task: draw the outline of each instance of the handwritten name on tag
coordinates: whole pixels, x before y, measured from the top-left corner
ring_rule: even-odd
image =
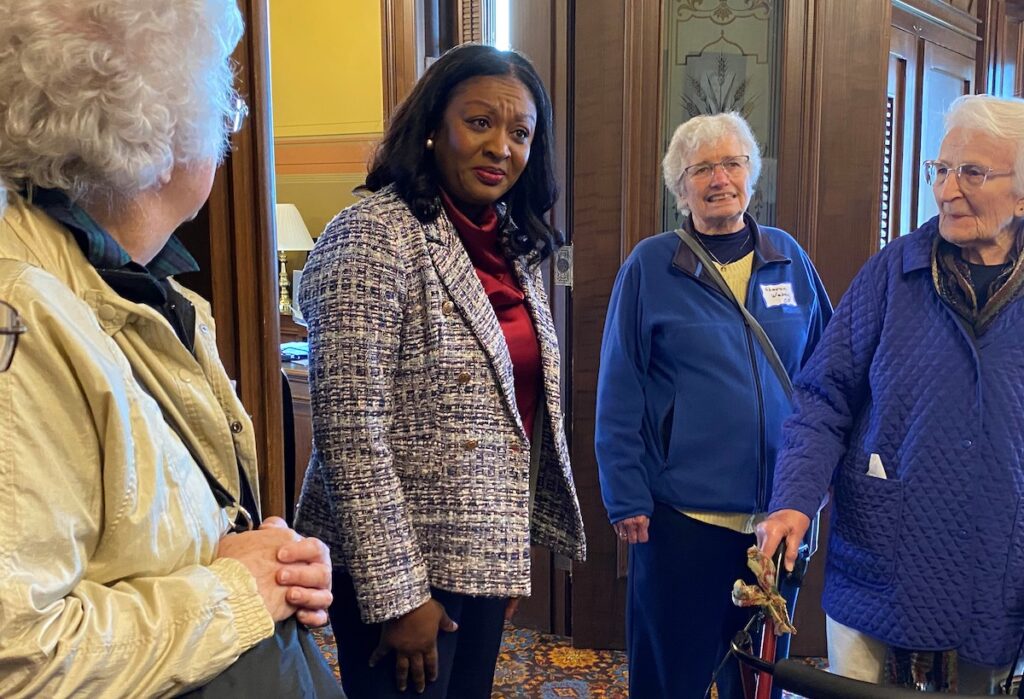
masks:
[[[780,306],[797,306],[792,285],[791,283],[786,282],[775,284],[764,284],[759,286],[765,303],[768,308]]]

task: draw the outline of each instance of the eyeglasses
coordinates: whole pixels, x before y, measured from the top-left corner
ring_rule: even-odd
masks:
[[[27,327],[22,323],[21,319],[15,309],[5,302],[0,301],[0,372],[6,371],[10,366],[16,349],[19,336],[27,331]]]
[[[710,180],[713,176],[716,168],[721,167],[727,176],[731,179],[740,175],[749,165],[750,155],[739,155],[729,157],[715,163],[700,163],[684,168],[683,175],[692,181],[699,182]]]
[[[939,160],[928,160],[923,163],[926,182],[933,187],[943,186],[951,171],[955,173],[959,188],[966,190],[974,190],[979,189],[986,183],[989,178],[1013,175],[1015,171],[997,172],[992,168],[970,163],[964,163],[954,166]]]
[[[239,132],[249,114],[249,109],[244,99],[237,95],[233,98],[231,109],[228,115],[227,122],[230,134],[235,134]]]

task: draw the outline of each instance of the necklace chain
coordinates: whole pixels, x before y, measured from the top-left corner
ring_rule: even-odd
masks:
[[[696,237],[705,251],[719,267],[724,267],[735,262],[742,258],[726,263],[722,263],[712,251],[703,239],[701,235],[697,235]],[[741,251],[744,248],[750,239],[751,234],[749,228],[747,230],[747,234],[740,246]]]

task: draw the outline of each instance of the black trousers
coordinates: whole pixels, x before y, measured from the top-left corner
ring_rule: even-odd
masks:
[[[352,580],[345,570],[335,569],[333,579],[334,602],[330,608],[329,613],[336,640],[343,687],[349,699],[385,699],[395,697],[421,697],[425,699],[490,699],[494,673],[501,642],[507,598],[474,597],[431,588],[431,595],[443,605],[449,617],[460,626],[455,633],[440,632],[438,638],[439,672],[436,682],[428,682],[425,693],[417,695],[410,677],[405,693],[398,692],[395,681],[395,657],[393,652],[370,669],[368,662],[381,637],[381,624],[363,624],[360,618]]]
[[[697,521],[668,506],[658,503],[651,518],[648,543],[630,546],[627,598],[627,650],[629,666],[630,696],[645,699],[702,699],[716,669],[728,652],[732,638],[752,617],[753,609],[735,607],[731,601],[731,588],[736,579],[755,584],[756,578],[746,565],[746,550],[756,543],[756,537]],[[719,699],[742,699],[743,695],[737,660],[730,658],[717,676]],[[779,639],[777,658],[784,658],[788,650],[788,635]]]

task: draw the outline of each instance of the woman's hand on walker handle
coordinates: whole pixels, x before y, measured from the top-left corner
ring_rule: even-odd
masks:
[[[800,546],[810,524],[810,519],[804,514],[796,510],[784,509],[772,513],[757,526],[756,532],[759,550],[767,556],[773,557],[784,538],[786,542],[786,552],[784,566],[786,572],[791,572],[794,568]]]

